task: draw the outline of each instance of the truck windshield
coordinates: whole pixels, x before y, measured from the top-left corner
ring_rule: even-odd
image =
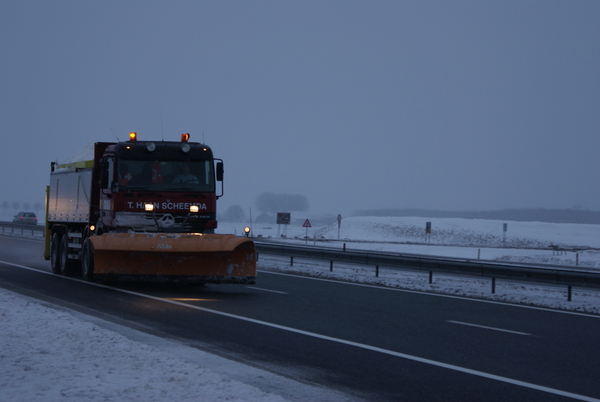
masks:
[[[192,161],[163,161],[135,160],[119,159],[116,175],[116,179],[120,187],[126,187],[131,190],[137,190],[158,191],[162,192],[169,191],[215,192],[213,165],[211,160]]]

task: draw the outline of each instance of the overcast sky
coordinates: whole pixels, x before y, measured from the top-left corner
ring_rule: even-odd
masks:
[[[349,214],[361,208],[431,208],[447,210],[485,210],[527,207],[600,209],[600,1],[590,1],[172,1],[61,1],[0,0],[0,60],[1,94],[0,201],[43,202],[44,188],[48,183],[50,161],[67,159],[89,142],[125,140],[132,130],[143,140],[179,140],[180,133],[191,133],[191,140],[205,141],[226,164],[225,196],[220,200],[220,211],[237,204],[247,212],[262,191],[306,195],[312,213]]]

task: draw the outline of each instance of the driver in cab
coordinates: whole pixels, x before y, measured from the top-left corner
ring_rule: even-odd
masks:
[[[186,164],[183,164],[181,170],[181,174],[177,175],[173,180],[173,183],[199,183],[199,181],[196,176],[192,175],[190,172],[190,167],[188,163],[184,163]]]

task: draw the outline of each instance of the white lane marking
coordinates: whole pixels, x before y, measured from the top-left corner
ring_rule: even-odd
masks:
[[[389,350],[373,346],[337,338],[289,327],[241,316],[175,301],[161,298],[140,293],[111,287],[70,277],[58,276],[52,273],[8,262],[0,261],[1,263],[57,277],[108,289],[123,293],[192,309],[269,327],[333,342],[405,359],[480,377],[557,395],[588,402],[600,402],[599,399],[526,382],[445,363]]]
[[[462,322],[449,320],[446,322],[457,324],[468,326],[476,327],[486,329],[497,331],[505,332],[514,334],[528,336],[532,336],[532,334],[521,332],[492,327]]]
[[[280,294],[288,294],[288,292],[279,291],[267,289],[251,286],[247,286],[245,287],[252,290],[258,290],[262,291],[275,293]]]

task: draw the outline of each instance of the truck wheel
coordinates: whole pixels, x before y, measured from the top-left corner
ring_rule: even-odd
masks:
[[[81,263],[82,269],[83,279],[87,281],[93,281],[94,261],[94,252],[93,245],[90,239],[86,239],[83,246]]]
[[[50,259],[52,272],[55,274],[61,274],[60,261],[60,247],[61,237],[59,233],[54,233],[51,239]]]
[[[67,276],[72,274],[72,269],[73,263],[68,258],[68,235],[63,235],[60,241],[59,252],[59,256],[60,274]]]

